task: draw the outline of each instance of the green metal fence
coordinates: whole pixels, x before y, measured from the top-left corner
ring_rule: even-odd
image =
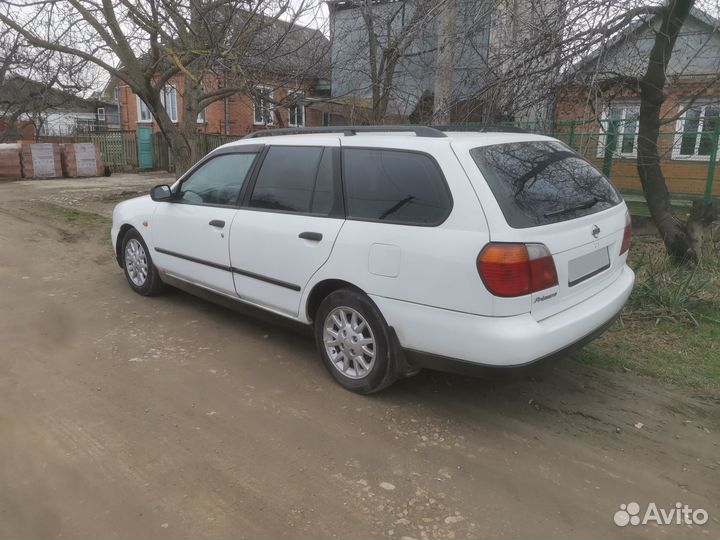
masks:
[[[526,122],[514,122],[503,125],[558,138],[583,155],[606,174],[623,191],[642,191],[637,169],[638,126],[636,114],[623,119]],[[717,166],[720,140],[720,117],[710,117],[678,122],[668,122],[662,125],[658,143],[661,164],[670,192],[694,198],[702,198],[706,201],[720,197],[720,171]],[[88,132],[69,137],[42,137],[41,140],[49,142],[93,142],[99,147],[105,163],[114,171],[135,170],[138,166],[137,141],[135,132],[129,131]],[[172,155],[162,134],[155,133],[153,139],[154,169],[174,171]],[[223,144],[237,140],[241,137],[218,134],[198,134],[196,141],[196,156],[203,156]],[[481,124],[464,124],[451,129],[472,130],[483,129]]]

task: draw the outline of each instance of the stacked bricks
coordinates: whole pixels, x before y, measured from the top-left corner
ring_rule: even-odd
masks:
[[[23,142],[21,151],[22,161],[23,177],[28,178],[51,178],[62,177],[61,151],[59,144],[47,143],[29,143]]]
[[[69,177],[100,176],[104,176],[104,163],[99,149],[92,143],[73,143],[63,145],[62,160],[64,174]]]
[[[20,178],[22,173],[20,157],[20,144],[0,144],[0,178]]]

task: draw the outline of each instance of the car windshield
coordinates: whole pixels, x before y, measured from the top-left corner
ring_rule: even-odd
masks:
[[[599,212],[619,204],[621,200],[616,190],[605,176],[570,148],[557,141],[526,141],[473,148],[470,153],[492,191],[509,225],[515,228],[524,228],[560,222]]]

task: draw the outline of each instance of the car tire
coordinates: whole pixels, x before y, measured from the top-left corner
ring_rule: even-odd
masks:
[[[350,289],[340,289],[328,295],[321,303],[316,314],[314,326],[316,343],[325,367],[337,382],[346,389],[361,394],[376,393],[396,381],[394,350],[388,326],[379,310],[368,296],[358,291]]]
[[[136,229],[130,229],[122,239],[121,253],[123,268],[129,285],[136,292],[144,296],[153,296],[161,293],[164,289],[164,285],[160,278],[159,274],[149,254],[148,248],[142,237]]]

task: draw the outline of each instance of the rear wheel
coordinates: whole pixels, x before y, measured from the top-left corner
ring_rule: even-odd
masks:
[[[125,235],[122,242],[122,246],[123,266],[128,283],[135,292],[145,296],[152,296],[160,293],[165,288],[149,254],[147,246],[139,233],[135,229],[131,229]]]
[[[330,294],[321,303],[315,318],[315,334],[316,342],[325,366],[338,383],[348,390],[365,394],[379,391],[395,381],[394,359],[387,325],[382,315],[374,304],[365,294],[349,289],[341,289]]]

